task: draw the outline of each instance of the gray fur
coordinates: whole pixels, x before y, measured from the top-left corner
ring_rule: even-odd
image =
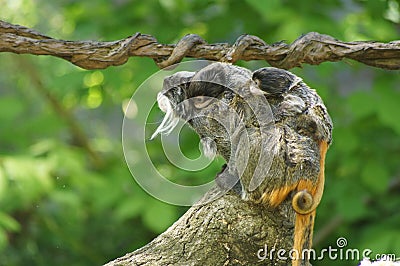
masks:
[[[218,184],[226,189],[233,188],[240,177],[242,198],[257,201],[264,192],[269,192],[280,187],[297,183],[301,178],[316,181],[319,171],[320,154],[317,143],[322,140],[331,143],[332,122],[322,101],[315,91],[311,89],[298,77],[287,71],[275,68],[263,68],[252,73],[247,69],[223,63],[214,63],[194,74],[179,72],[166,79],[161,94],[167,96],[170,101],[175,116],[187,120],[193,129],[203,138],[209,138],[213,140],[217,148],[217,152],[227,161],[227,166],[217,177]],[[256,93],[255,87],[259,88],[262,93]],[[212,145],[209,139],[205,144]],[[270,105],[264,105],[266,99]],[[199,110],[196,106],[203,106]],[[255,176],[262,177],[255,180]],[[206,102],[209,97],[213,99]],[[173,84],[173,89],[169,88]]]

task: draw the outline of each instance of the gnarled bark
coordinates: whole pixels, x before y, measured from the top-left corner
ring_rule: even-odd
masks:
[[[204,205],[193,206],[176,222],[162,234],[145,246],[135,251],[106,264],[107,266],[128,265],[186,265],[287,265],[291,264],[289,252],[293,244],[293,227],[295,215],[289,200],[274,209],[244,201],[234,194],[228,193],[222,197]],[[286,260],[278,258],[278,249],[285,249],[285,254],[280,254],[281,258],[286,257]],[[203,199],[208,197],[218,189],[216,188],[205,195]]]
[[[185,36],[177,45],[171,44],[160,44],[153,36],[138,33],[124,39],[109,42],[87,41],[71,41],[57,40],[25,27],[11,24],[0,20],[0,52],[10,52],[20,54],[49,55],[65,59],[76,65],[86,69],[100,69],[125,64],[130,57],[140,56],[152,58],[162,68],[178,62],[184,57],[201,58],[210,60],[234,62],[238,60],[266,60],[270,65],[281,68],[288,69],[300,66],[305,63],[315,65],[329,61],[333,62],[345,59],[352,59],[371,66],[388,69],[400,69],[400,41],[395,41],[388,43],[370,42],[344,42],[337,40],[330,36],[313,32],[307,34],[300,37],[290,45],[280,42],[270,45],[255,36],[246,35],[239,37],[234,46],[224,43],[208,44],[198,36],[193,34]]]

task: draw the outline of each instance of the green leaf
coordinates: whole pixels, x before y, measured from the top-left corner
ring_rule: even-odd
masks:
[[[27,156],[13,156],[3,158],[3,167],[6,178],[12,182],[13,186],[9,186],[8,192],[0,203],[8,210],[24,206],[26,207],[30,205],[39,198],[49,192],[50,192],[53,187],[53,181],[50,174],[51,168],[51,164],[45,159],[39,158],[41,159],[34,158]]]
[[[336,205],[339,213],[345,220],[350,221],[354,221],[366,215],[369,211],[365,205],[363,200],[365,193],[360,187],[354,184],[355,180],[352,181],[348,180],[341,180],[341,182],[333,184],[329,187],[325,188],[331,190],[331,193],[334,192],[334,197],[333,201]],[[351,195],[351,197],[348,196]]]
[[[23,110],[24,109],[23,102],[16,97],[9,96],[3,97],[5,96],[1,97],[0,98],[0,121],[11,121],[15,119]]]
[[[387,188],[389,179],[389,174],[386,168],[386,166],[375,161],[370,161],[366,163],[365,163],[361,174],[362,180],[365,185],[373,191],[376,192],[380,193],[384,192]]]
[[[372,250],[372,254],[383,254],[393,252],[394,245],[396,241],[399,242],[398,239],[398,231],[394,230],[381,230],[385,228],[382,227],[374,228],[374,230],[371,230],[371,233],[364,235],[362,243],[363,243],[362,246],[371,250]],[[368,230],[371,227],[367,227]]]
[[[288,13],[288,9],[285,9],[281,7],[282,3],[278,0],[263,1],[251,0],[247,0],[246,2],[257,11],[258,11],[261,17],[266,21],[273,22],[277,22],[282,19],[286,17]]]
[[[334,128],[333,134],[334,138],[334,140],[333,145],[335,149],[341,152],[349,153],[355,150],[359,147],[359,138],[352,131],[347,128],[338,126],[339,127]]]
[[[131,197],[126,199],[121,203],[119,204],[115,211],[115,215],[117,219],[121,221],[138,216],[145,208],[145,202],[144,200],[137,197]]]
[[[5,230],[12,231],[19,231],[20,229],[20,225],[14,218],[3,212],[0,212],[0,227],[4,228]]]
[[[176,220],[176,207],[156,200],[152,200],[152,201],[147,207],[144,211],[143,219],[146,225],[152,230],[157,233],[162,232]]]
[[[376,102],[378,109],[378,115],[382,122],[389,127],[396,131],[397,134],[400,135],[400,120],[398,116],[399,110],[398,102],[400,98],[400,93],[389,87],[380,87],[379,90]]]
[[[8,241],[7,236],[7,232],[1,228],[0,229],[0,251],[4,249],[7,245]]]
[[[4,197],[6,193],[6,189],[8,185],[7,182],[8,182],[4,173],[4,171],[2,167],[1,166],[0,164],[0,202],[3,196]]]
[[[354,115],[355,118],[359,119],[370,115],[374,113],[377,107],[373,104],[375,101],[374,97],[371,93],[367,93],[362,91],[358,91],[354,93],[349,97],[348,98],[348,102],[350,106],[352,115]]]

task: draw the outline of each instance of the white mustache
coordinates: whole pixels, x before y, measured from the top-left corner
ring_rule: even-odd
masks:
[[[159,108],[165,113],[163,120],[151,137],[150,140],[152,140],[159,134],[165,134],[167,135],[171,133],[174,128],[175,128],[179,121],[179,117],[175,116],[173,109],[169,100],[166,96],[160,93],[159,93],[157,97],[157,100]]]

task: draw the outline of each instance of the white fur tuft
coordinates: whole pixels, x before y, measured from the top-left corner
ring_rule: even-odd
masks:
[[[158,103],[159,107],[162,111],[166,113],[163,120],[151,137],[150,140],[152,140],[159,134],[166,134],[166,135],[170,134],[175,127],[178,123],[179,122],[179,118],[174,115],[173,109],[167,97],[159,94],[157,98],[158,98]]]

